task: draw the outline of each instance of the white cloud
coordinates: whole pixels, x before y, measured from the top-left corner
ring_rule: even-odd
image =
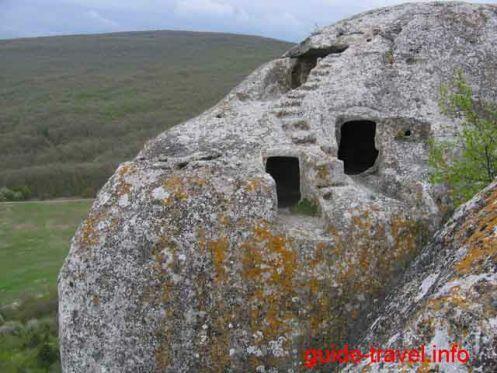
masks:
[[[101,24],[101,25],[110,27],[114,28],[118,28],[119,24],[116,22],[112,20],[102,16],[98,11],[94,10],[90,10],[86,12],[86,15],[91,19]]]
[[[302,40],[318,26],[326,26],[356,13],[375,8],[407,2],[402,0],[221,0],[0,0],[0,38],[6,37],[80,33],[161,29],[178,29],[227,32],[253,34],[295,41]],[[472,0],[476,2],[493,2],[490,0]]]
[[[126,11],[158,10],[163,6],[175,1],[169,0],[36,0],[39,1],[43,1],[46,3],[59,3],[70,4],[103,10]]]
[[[235,15],[236,11],[234,6],[226,2],[213,0],[181,0],[176,3],[175,11],[178,15],[187,17],[192,16],[203,16],[226,17],[230,17]]]

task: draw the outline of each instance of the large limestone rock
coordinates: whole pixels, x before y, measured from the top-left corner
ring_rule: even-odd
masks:
[[[462,68],[476,92],[488,100],[496,100],[497,54],[497,7],[456,3],[423,3],[380,9],[351,18],[320,30],[282,57],[259,68],[212,109],[150,141],[134,161],[122,164],[100,192],[88,216],[78,230],[59,278],[60,341],[63,369],[68,372],[205,371],[300,370],[303,348],[328,343],[357,342],[389,287],[437,228],[449,207],[442,191],[432,188],[427,181],[427,139],[453,136],[458,125],[443,116],[437,106],[440,83],[450,80],[456,70]],[[281,207],[302,198],[318,205],[318,217],[294,216]]]

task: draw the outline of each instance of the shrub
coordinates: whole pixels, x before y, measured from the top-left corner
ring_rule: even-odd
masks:
[[[395,62],[393,50],[392,51],[391,49],[386,52],[385,56],[387,63],[391,65]]]
[[[462,204],[492,181],[497,175],[497,108],[495,104],[483,101],[475,97],[472,89],[466,81],[462,72],[458,72],[449,85],[442,85],[440,93],[440,107],[443,113],[453,118],[461,119],[462,125],[455,139],[442,141],[432,140],[430,144],[430,151],[429,164],[431,168],[431,182],[435,184],[446,184],[455,205]]]
[[[27,296],[17,305],[4,306],[0,308],[1,318],[5,320],[0,333],[0,372],[59,372],[60,368],[57,331],[58,333],[57,318],[57,296],[53,293],[42,297]]]
[[[19,201],[28,199],[31,195],[31,192],[28,186],[22,186],[20,187],[14,187],[10,188],[4,187],[0,188],[0,202],[13,201]]]
[[[316,204],[311,201],[307,199],[302,199],[304,200],[299,201],[296,205],[291,207],[290,210],[293,213],[303,215],[313,216],[317,215],[318,211],[318,208]]]
[[[29,199],[31,197],[32,193],[29,187],[25,185],[18,187],[13,187],[12,189],[13,191],[21,194],[22,195],[22,199],[25,200]]]
[[[3,188],[0,188],[0,200],[1,202],[12,201],[19,201],[24,199],[22,193],[5,187],[1,187]]]

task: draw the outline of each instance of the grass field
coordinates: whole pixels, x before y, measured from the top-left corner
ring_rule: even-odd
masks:
[[[28,295],[54,292],[58,272],[68,251],[70,240],[77,227],[90,208],[91,200],[72,201],[0,203],[0,305],[15,301]]]
[[[58,330],[57,319],[57,276],[69,248],[70,240],[79,224],[89,210],[92,200],[55,200],[6,203],[0,203],[0,372],[60,372],[60,367],[57,334]]]
[[[146,140],[175,125],[200,113],[214,104],[256,67],[265,62],[280,55],[292,45],[288,43],[259,37],[238,35],[173,31],[154,31],[129,33],[41,38],[0,41],[0,186],[15,187],[28,186],[35,197],[48,198],[71,196],[92,196],[113,172],[119,163],[135,156]]]

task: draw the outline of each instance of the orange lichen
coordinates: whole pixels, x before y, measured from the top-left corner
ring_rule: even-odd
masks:
[[[333,238],[328,244],[320,243],[315,246],[314,256],[308,263],[309,278],[306,285],[313,300],[309,313],[309,324],[315,338],[324,341],[331,339],[335,341],[347,340],[347,331],[354,319],[362,317],[363,306],[356,296],[360,295],[365,300],[380,296],[393,278],[422,245],[423,232],[419,224],[402,215],[391,217],[389,221],[382,221],[377,218],[375,206],[371,205],[362,210],[357,209],[352,212],[351,225],[354,229],[339,229],[333,225],[327,226],[327,233]],[[316,268],[328,268],[330,272],[325,279],[315,279]]]
[[[226,273],[224,265],[225,258],[229,246],[229,242],[226,236],[224,236],[216,240],[208,241],[207,243],[207,247],[211,255],[215,270],[216,274],[216,281],[223,281],[226,277]]]
[[[218,215],[218,218],[221,225],[225,227],[228,226],[229,226],[230,222],[231,222],[230,219],[226,214],[222,213]]]
[[[157,365],[158,371],[162,371],[167,369],[170,365],[173,360],[173,351],[171,347],[172,346],[172,342],[169,332],[162,333],[162,342],[156,350],[155,353],[155,360]]]
[[[245,189],[249,192],[254,192],[260,188],[261,184],[261,180],[258,178],[254,178],[246,181],[245,185]]]
[[[209,229],[197,229],[197,243],[202,257],[212,260],[212,269],[192,274],[192,281],[197,284],[195,302],[197,311],[210,315],[208,342],[195,347],[205,358],[207,367],[221,371],[234,363],[229,355],[231,332],[227,325],[240,319],[242,327],[252,335],[250,345],[265,351],[264,356],[250,355],[245,363],[252,368],[260,365],[277,366],[279,359],[285,361],[289,358],[272,356],[268,349],[271,342],[286,336],[282,348],[291,354],[294,329],[299,327],[304,339],[313,341],[315,345],[332,341],[339,343],[346,341],[353,323],[364,315],[365,306],[372,298],[380,296],[395,274],[399,272],[402,264],[415,253],[419,245],[420,226],[413,222],[406,216],[393,216],[390,221],[380,220],[373,205],[367,209],[354,211],[352,224],[355,229],[328,227],[329,237],[314,243],[314,251],[302,251],[302,243],[289,237],[267,222],[250,223],[250,219],[228,222],[225,213],[218,213],[218,221]],[[233,248],[229,243],[232,236],[228,229],[235,227],[251,233]],[[165,301],[181,303],[180,294],[169,288],[170,295]],[[225,301],[234,293],[241,302]]]
[[[455,286],[450,290],[449,294],[435,298],[430,299],[427,304],[426,307],[436,310],[439,310],[443,308],[448,308],[453,309],[451,308],[465,309],[469,308],[472,302],[467,299],[462,293],[461,295],[461,290],[459,286]]]
[[[214,321],[212,326],[215,331],[209,343],[208,350],[212,368],[212,371],[221,372],[228,371],[230,366],[229,343],[229,330],[227,326],[228,322],[224,317],[229,311],[224,302],[220,302],[219,307],[218,314],[214,316]]]
[[[123,165],[118,169],[116,173],[117,175],[117,180],[115,190],[116,188],[116,194],[120,197],[130,192],[132,187],[131,184],[130,184],[125,181],[125,177],[130,174],[136,171],[136,166],[133,164],[129,163]]]
[[[249,309],[248,315],[250,319],[253,333],[262,332],[263,336],[257,343],[262,344],[291,332],[291,322],[298,319],[298,310],[292,308],[292,298],[298,285],[295,281],[297,266],[297,257],[295,252],[291,247],[291,243],[286,237],[274,233],[269,226],[262,224],[254,227],[252,237],[242,244],[243,255],[242,260],[242,276],[251,290],[248,303]]]
[[[164,318],[158,331],[158,337],[160,341],[159,347],[155,351],[155,359],[158,370],[164,370],[168,368],[173,360],[173,328],[166,320],[177,319],[181,317],[172,306],[175,301],[174,284],[171,278],[171,274],[177,270],[177,246],[167,235],[161,236],[152,249],[152,256],[154,259],[151,269],[154,273],[154,277],[158,280],[157,285],[145,289],[145,292],[142,297],[144,302],[153,302],[162,305],[166,305]]]
[[[86,246],[91,246],[95,245],[99,242],[99,238],[97,230],[97,225],[107,216],[100,212],[93,212],[85,219],[81,227],[80,234],[80,243]]]
[[[163,186],[166,190],[170,192],[170,195],[163,200],[164,204],[170,204],[175,201],[183,202],[187,200],[191,197],[202,193],[203,189],[208,183],[207,179],[196,176],[182,176],[174,175],[169,177],[163,182]]]
[[[118,171],[117,169],[117,175],[118,173],[119,177],[124,177],[124,176],[133,172],[136,171],[136,167],[134,164],[130,163],[126,163],[119,167]]]
[[[419,366],[416,371],[418,373],[429,373],[433,371],[431,368],[431,364],[429,360],[429,358],[427,361],[421,362]]]
[[[461,274],[474,273],[485,261],[489,260],[496,264],[497,260],[497,236],[496,232],[497,228],[497,189],[495,189],[485,198],[486,206],[474,215],[467,219],[463,227],[459,231],[456,239],[463,243],[460,245],[469,247],[467,254],[456,264],[456,270]]]
[[[163,185],[165,189],[169,191],[171,194],[170,196],[164,199],[164,203],[169,204],[174,199],[181,201],[186,201],[188,198],[187,185],[188,187],[187,181],[185,178],[177,176],[173,176],[164,181]]]
[[[329,169],[327,164],[323,164],[325,165],[320,165],[316,167],[317,175],[318,178],[322,180],[327,180],[330,176]]]

